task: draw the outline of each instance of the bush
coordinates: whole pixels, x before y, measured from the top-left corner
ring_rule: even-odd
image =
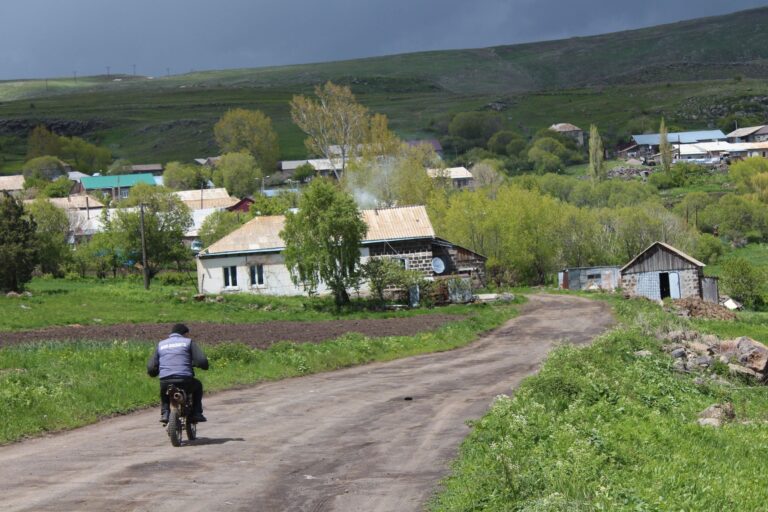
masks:
[[[743,303],[744,305],[753,309],[760,306],[764,303],[763,297],[766,291],[766,285],[768,281],[765,270],[753,264],[744,258],[738,256],[727,259],[722,266],[721,280],[724,290],[733,298]]]

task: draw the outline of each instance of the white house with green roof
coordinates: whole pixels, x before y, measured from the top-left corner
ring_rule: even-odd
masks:
[[[154,176],[150,173],[142,173],[140,174],[99,176],[82,177],[79,186],[79,192],[92,193],[98,192],[109,195],[114,199],[123,199],[128,197],[129,192],[132,187],[140,183],[147,184],[153,186],[157,185]]]

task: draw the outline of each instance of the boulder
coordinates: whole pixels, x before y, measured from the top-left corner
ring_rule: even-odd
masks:
[[[759,381],[764,381],[765,375],[761,373],[755,371],[743,366],[736,364],[730,363],[728,364],[729,372],[734,375],[742,375],[750,377],[755,379]]]
[[[675,358],[682,358],[686,357],[686,352],[685,348],[680,347],[675,349],[671,351],[671,356]]]
[[[11,292],[6,293],[6,297],[11,298],[16,298],[21,297],[21,294],[18,293],[13,291],[9,291]]]
[[[194,301],[200,302],[204,301],[206,297],[205,294],[198,294],[194,295]]]
[[[734,405],[728,401],[722,404],[715,404],[702,411],[699,415],[698,423],[701,425],[706,426],[720,427],[724,422],[733,420],[735,417]]]
[[[698,424],[702,426],[707,426],[711,427],[718,428],[722,426],[722,421],[718,419],[714,418],[701,418],[697,420]]]
[[[671,331],[666,334],[665,339],[672,342],[680,342],[685,340],[685,332],[683,331]]]
[[[711,347],[716,345],[719,343],[719,339],[716,335],[708,334],[707,335],[703,335],[701,339],[701,342]]]
[[[737,339],[736,351],[738,360],[740,363],[753,371],[763,373],[768,366],[768,347],[757,341],[747,337],[742,337]]]
[[[694,341],[690,341],[686,343],[687,348],[694,352],[698,354],[709,354],[710,350],[709,345],[699,342]]]

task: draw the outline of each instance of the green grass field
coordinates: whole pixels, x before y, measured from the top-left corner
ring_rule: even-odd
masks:
[[[375,361],[383,361],[418,354],[452,349],[469,343],[481,333],[496,327],[516,313],[516,305],[474,305],[384,313],[353,309],[336,313],[331,301],[320,299],[245,297],[227,297],[226,303],[192,303],[178,301],[189,289],[159,286],[146,293],[139,283],[97,284],[93,283],[37,280],[31,286],[33,297],[24,299],[0,297],[0,314],[10,322],[3,322],[4,328],[25,328],[74,323],[80,324],[130,322],[176,322],[182,320],[221,322],[257,322],[271,320],[316,320],[338,318],[364,318],[452,312],[463,315],[461,320],[449,323],[434,331],[410,336],[367,338],[358,334],[348,334],[338,339],[321,343],[297,344],[282,342],[263,351],[232,343],[204,347],[211,363],[211,369],[198,375],[210,391],[330,370]],[[0,444],[46,432],[82,426],[109,415],[125,413],[158,403],[157,380],[147,377],[145,365],[157,340],[149,340],[145,343],[116,340],[110,342],[41,342],[0,348],[0,409],[4,413],[0,426]],[[270,312],[261,309],[267,302],[274,308]]]
[[[527,379],[511,397],[500,397],[486,416],[473,424],[473,431],[462,446],[443,491],[431,502],[432,511],[650,511],[654,510],[745,511],[764,510],[768,491],[761,482],[768,434],[768,388],[732,378],[730,385],[672,371],[672,358],[661,350],[661,342],[653,335],[658,328],[695,328],[725,336],[750,335],[767,342],[766,314],[743,314],[737,322],[725,323],[697,321],[690,323],[663,313],[658,307],[645,301],[611,300],[624,325],[586,348],[562,347],[552,353],[538,375]],[[697,414],[712,404],[732,401],[738,419],[719,429],[698,426]],[[633,355],[637,350],[648,349],[653,355],[646,358]]]

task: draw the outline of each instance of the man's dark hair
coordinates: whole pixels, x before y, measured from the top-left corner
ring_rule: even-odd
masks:
[[[172,331],[172,333],[182,335],[189,333],[189,330],[187,326],[183,324],[179,323],[174,325]]]

